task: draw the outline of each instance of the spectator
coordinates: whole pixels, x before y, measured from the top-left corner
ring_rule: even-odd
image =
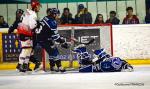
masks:
[[[101,14],[97,14],[94,24],[104,24],[103,15]]]
[[[18,9],[16,12],[16,19],[13,24],[9,27],[8,33],[10,34],[10,33],[14,32],[15,29],[17,29],[19,23],[21,23],[23,18],[22,17],[22,16],[24,12],[22,9]]]
[[[89,13],[87,8],[86,7],[85,9],[83,4],[79,4],[78,9],[78,11],[76,15],[75,16],[75,20],[77,24],[92,24],[92,16],[90,12]]]
[[[127,7],[126,12],[127,10],[127,14],[123,21],[123,24],[139,24],[139,20],[137,16],[135,15],[133,15],[133,8],[131,7]]]
[[[145,23],[150,23],[150,7],[145,17]]]
[[[2,16],[0,16],[0,28],[8,28],[9,27],[8,22],[7,24],[4,20],[4,17]]]
[[[110,17],[107,21],[106,19],[106,23],[110,23],[114,25],[119,24],[120,20],[116,17],[116,12],[114,11],[110,11]]]
[[[69,8],[64,8],[62,15],[60,19],[61,19],[61,24],[73,24],[74,23],[74,19],[72,18],[72,14],[70,12]]]

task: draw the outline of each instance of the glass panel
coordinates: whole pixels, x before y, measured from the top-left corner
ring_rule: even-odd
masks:
[[[8,21],[9,25],[13,24],[14,20],[15,22],[16,15],[15,15],[17,8],[17,4],[8,4]]]

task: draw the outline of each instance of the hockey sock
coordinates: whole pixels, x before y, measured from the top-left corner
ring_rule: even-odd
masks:
[[[57,67],[59,67],[57,68],[61,67],[61,60],[56,60],[55,62]]]
[[[51,59],[49,60],[50,64],[49,62],[50,66],[50,70],[53,71],[54,71],[55,63],[55,61]]]
[[[39,62],[41,61],[37,60],[37,58],[33,55],[30,56],[30,61],[35,64],[38,62]]]

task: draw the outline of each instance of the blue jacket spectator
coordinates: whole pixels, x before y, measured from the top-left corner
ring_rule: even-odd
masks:
[[[92,24],[92,16],[90,12],[89,13],[86,7],[85,9],[83,4],[80,4],[78,7],[78,12],[75,16],[76,25],[77,24]]]
[[[16,12],[16,19],[13,24],[9,27],[8,33],[10,34],[10,33],[14,32],[15,28],[16,30],[18,26],[18,24],[22,22],[22,16],[24,12],[22,9],[18,9]]]
[[[0,28],[8,28],[9,27],[8,22],[7,24],[4,20],[4,17],[2,16],[0,16]]]
[[[61,24],[74,24],[74,19],[72,18],[72,14],[70,12],[69,8],[64,8],[62,15],[60,19],[61,19]]]
[[[116,12],[114,11],[110,11],[110,17],[107,21],[106,19],[106,23],[110,23],[114,25],[115,25],[119,24],[120,20],[116,17]]]

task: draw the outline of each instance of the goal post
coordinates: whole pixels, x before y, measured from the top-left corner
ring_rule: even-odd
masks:
[[[76,54],[72,53],[71,49],[75,46],[74,42],[71,40],[70,40],[72,37],[76,39],[80,42],[83,43],[87,43],[90,39],[94,38],[95,39],[94,43],[93,43],[86,47],[91,55],[91,59],[93,55],[92,50],[103,48],[107,51],[106,52],[110,54],[111,55],[113,55],[113,40],[112,25],[110,24],[73,24],[69,25],[61,25],[56,29],[58,29],[58,33],[65,38],[66,41],[71,44],[71,47],[68,49],[61,48],[59,44],[56,44],[56,45],[58,49],[60,54],[59,54],[58,58],[62,60],[63,67],[74,67],[73,62],[78,60],[77,59]],[[49,66],[48,54],[44,51],[42,52],[43,60],[42,58],[43,65],[43,69],[45,70],[50,67]]]

